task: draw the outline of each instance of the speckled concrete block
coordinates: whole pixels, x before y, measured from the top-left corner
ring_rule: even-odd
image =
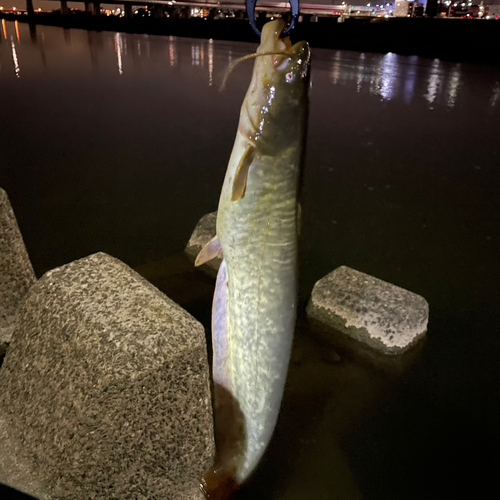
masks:
[[[0,188],[0,358],[4,353],[11,339],[14,326],[17,308],[29,289],[35,281],[37,281],[30,261],[13,211],[6,192]]]
[[[385,354],[399,354],[407,350],[425,334],[427,328],[429,309],[427,301],[421,296],[345,266],[341,266],[317,282],[314,287],[307,309],[308,318],[332,328],[357,341]]]
[[[39,500],[51,500],[51,497],[44,486],[39,480],[37,475],[33,473],[33,469],[28,458],[24,456],[22,444],[11,434],[11,426],[5,416],[3,409],[0,406],[0,444],[1,448],[0,459],[0,482],[14,488]]]
[[[211,464],[214,451],[212,413],[204,327],[179,306],[121,262],[103,253],[98,253],[48,272],[32,287],[19,311],[16,333],[0,371],[0,407],[9,426],[9,436],[23,445],[24,459],[29,461],[38,482],[48,489],[52,498],[77,499],[174,499],[179,500],[199,498],[199,479]],[[1,477],[4,481],[23,490],[23,485]]]
[[[3,328],[0,328],[0,365],[2,360],[11,341],[14,330],[14,324]]]
[[[185,249],[185,252],[190,258],[194,262],[198,254],[208,241],[214,237],[216,233],[216,224],[217,212],[212,212],[202,217],[198,223]],[[199,267],[202,270],[211,276],[216,277],[222,259],[216,258]]]

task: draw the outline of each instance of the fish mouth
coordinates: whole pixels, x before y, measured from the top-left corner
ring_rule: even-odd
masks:
[[[282,52],[290,48],[291,46],[290,38],[288,36],[282,38],[282,34],[286,27],[286,22],[280,18],[275,20],[274,20],[267,23],[263,26],[260,45],[257,51],[258,53],[267,52],[265,53],[278,52]]]
[[[306,41],[300,41],[292,45],[289,35],[284,37],[282,35],[287,26],[286,22],[280,18],[264,24],[262,31],[261,43],[256,53],[266,53],[273,54],[273,65],[278,70],[282,70],[286,68],[291,58],[295,59],[299,58],[303,61],[308,62],[309,58],[309,47]]]

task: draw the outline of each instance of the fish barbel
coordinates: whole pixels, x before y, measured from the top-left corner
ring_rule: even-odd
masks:
[[[218,273],[212,313],[214,404],[217,463],[239,485],[249,477],[261,458],[270,440],[276,423],[285,384],[296,318],[297,292],[297,254],[298,224],[297,201],[299,178],[303,156],[307,122],[310,56],[308,44],[303,41],[292,46],[288,37],[280,37],[286,25],[282,19],[264,24],[260,46],[256,52],[252,80],[242,105],[238,129],[220,197],[217,219],[217,236],[203,248],[197,259],[197,266],[221,253],[223,260]]]

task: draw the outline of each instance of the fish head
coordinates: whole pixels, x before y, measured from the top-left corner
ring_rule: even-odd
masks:
[[[309,75],[310,71],[310,50],[306,41],[301,41],[292,45],[289,37],[282,37],[286,24],[281,18],[263,25],[261,43],[257,51],[252,81],[243,106],[248,118],[248,130],[253,134],[252,138],[259,146],[265,150],[265,154],[277,154],[290,144],[296,143],[298,138],[304,135],[308,104]]]

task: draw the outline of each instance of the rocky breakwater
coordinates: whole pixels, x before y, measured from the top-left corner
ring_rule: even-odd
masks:
[[[0,446],[4,451],[0,457],[0,481],[42,499],[193,499],[200,498],[199,479],[212,462],[214,450],[209,374],[204,329],[194,318],[122,262],[103,253],[98,253],[48,272],[31,288],[17,313],[17,324],[0,372]]]
[[[2,358],[11,340],[16,320],[16,313],[19,306],[28,291],[36,279],[26,248],[7,194],[4,190],[0,188],[0,358]]]
[[[327,343],[343,356],[353,356],[379,366],[402,369],[412,360],[420,347],[427,331],[429,315],[429,305],[423,297],[400,287],[346,266],[340,266],[316,282],[306,309],[306,314],[309,325],[306,332]],[[216,212],[207,214],[199,220],[184,251],[193,262],[202,247],[216,235]],[[220,259],[214,259],[208,263],[199,268],[210,276],[215,276],[220,265]]]
[[[307,308],[307,315],[312,325],[313,331],[340,351],[373,360],[380,364],[406,364],[406,358],[411,358],[415,347],[423,345],[420,341],[424,338],[428,326],[429,306],[426,300],[421,296],[397,286],[346,266],[340,266],[317,282],[314,287]]]

